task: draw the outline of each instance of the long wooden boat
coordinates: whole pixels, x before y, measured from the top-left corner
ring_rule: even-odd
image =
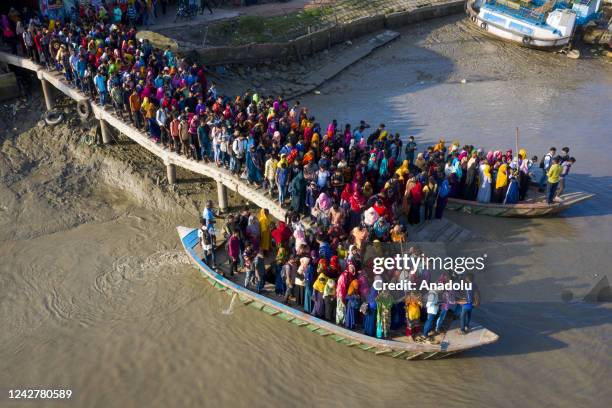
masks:
[[[425,359],[440,359],[462,351],[492,343],[498,340],[498,335],[475,323],[467,335],[460,335],[451,327],[446,333],[442,335],[438,344],[418,343],[402,334],[394,336],[390,339],[380,339],[341,327],[330,322],[315,317],[295,308],[285,305],[277,299],[272,298],[273,292],[268,296],[264,296],[251,291],[234,281],[224,277],[205,264],[195,251],[199,244],[197,229],[178,226],[177,230],[183,246],[190,259],[199,270],[202,276],[215,288],[228,295],[235,296],[242,303],[318,335],[329,338],[339,344],[369,352],[373,354],[408,360]]]
[[[554,203],[550,204],[546,202],[544,193],[537,192],[537,185],[531,185],[529,193],[529,198],[516,204],[482,203],[475,201],[453,198],[449,198],[446,209],[462,212],[468,214],[504,217],[541,217],[556,214],[574,205],[589,199],[595,196],[595,194],[583,192],[574,192],[562,194]]]

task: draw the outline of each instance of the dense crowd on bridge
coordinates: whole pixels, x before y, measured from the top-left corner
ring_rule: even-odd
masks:
[[[408,242],[406,226],[441,218],[449,198],[511,204],[526,199],[538,157],[528,158],[526,151],[489,151],[441,139],[435,145],[421,148],[412,136],[405,140],[382,124],[372,128],[365,120],[354,126],[341,126],[334,120],[324,128],[305,106],[281,98],[250,92],[231,98],[219,94],[214,84],[208,81],[203,66],[175,55],[170,49],[156,49],[146,40],[137,40],[135,26],[126,23],[126,15],[97,18],[95,14],[52,25],[37,15],[2,16],[4,37],[11,29],[20,34],[21,50],[43,66],[63,72],[65,79],[104,105],[110,104],[118,115],[144,131],[164,147],[189,158],[229,169],[235,176],[266,192],[288,210],[286,219],[275,224],[265,208],[257,215],[244,212],[230,219],[226,225],[227,253],[231,263],[230,273],[246,271],[245,284],[261,292],[266,278],[265,255],[275,257],[273,273],[277,292],[312,314],[352,329],[359,325],[370,336],[387,337],[390,330],[405,324],[409,335],[417,335],[422,307],[425,324],[423,333],[442,330],[447,309],[461,316],[461,333],[467,332],[475,293],[434,292],[412,293],[398,304],[389,293],[374,290],[361,258],[369,242]],[[559,157],[553,149],[538,163],[542,173],[541,188],[548,181],[548,203],[553,203],[574,161],[566,147]],[[214,214],[210,205],[204,212],[200,235],[205,262],[215,267]],[[413,279],[433,279],[423,269]]]

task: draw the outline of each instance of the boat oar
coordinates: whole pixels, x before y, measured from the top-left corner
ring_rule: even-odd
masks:
[[[225,315],[229,315],[233,314],[233,308],[235,301],[236,297],[237,299],[237,295],[235,292],[232,296],[228,309],[222,310],[222,313]]]

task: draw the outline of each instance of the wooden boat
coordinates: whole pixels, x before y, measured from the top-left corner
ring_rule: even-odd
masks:
[[[533,184],[530,187],[530,194],[529,198],[516,204],[481,203],[476,201],[466,200],[455,198],[449,198],[446,209],[463,212],[467,214],[497,216],[502,217],[539,217],[556,214],[576,204],[589,199],[595,196],[595,194],[583,192],[574,192],[562,194],[553,204],[547,204],[545,198],[545,194],[537,192],[537,185]]]
[[[283,304],[278,296],[275,297],[273,289],[270,295],[264,296],[251,291],[234,281],[224,277],[205,264],[196,252],[199,242],[196,229],[184,227],[177,227],[179,236],[189,258],[197,267],[204,278],[219,291],[235,297],[232,301],[237,300],[244,304],[316,334],[330,339],[340,344],[374,354],[409,360],[424,359],[439,359],[469,349],[492,343],[498,340],[498,335],[477,324],[465,335],[460,335],[452,327],[434,344],[416,342],[400,333],[389,339],[380,339],[341,327],[292,307]]]

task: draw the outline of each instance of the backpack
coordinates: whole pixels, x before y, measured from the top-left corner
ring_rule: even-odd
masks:
[[[549,153],[542,157],[542,158],[540,162],[539,166],[541,169],[545,169],[545,163],[546,157],[552,158],[552,157]]]
[[[448,182],[449,181],[445,180],[440,184],[439,189],[439,196],[440,198],[444,198],[447,197],[450,191],[450,187]]]

